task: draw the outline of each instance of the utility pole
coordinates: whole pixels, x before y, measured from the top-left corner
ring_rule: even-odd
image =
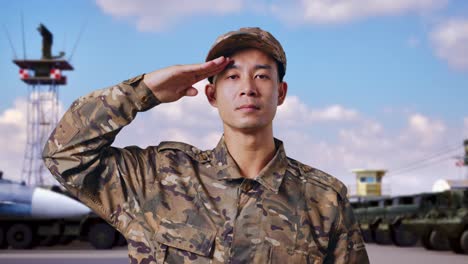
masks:
[[[463,161],[465,169],[465,180],[468,180],[468,139],[465,139],[464,142],[464,154]]]

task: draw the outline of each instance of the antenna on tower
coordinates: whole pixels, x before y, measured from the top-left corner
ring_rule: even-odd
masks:
[[[17,59],[17,56],[16,51],[14,47],[9,33],[5,25],[3,25],[3,28],[6,35],[9,41],[9,43],[13,53],[14,59]]]
[[[65,31],[63,41],[62,46],[63,44],[62,50],[65,51],[66,51],[67,39],[67,34]]]
[[[22,35],[23,54],[23,59],[26,60],[26,46],[25,42],[24,25],[24,19],[22,10],[20,14],[21,18]]]
[[[78,44],[85,29],[87,25],[88,20],[85,20],[85,21],[82,26],[79,33],[77,40],[74,45],[71,53],[68,59],[71,62],[73,56]]]

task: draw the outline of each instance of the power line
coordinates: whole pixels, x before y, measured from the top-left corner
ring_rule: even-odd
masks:
[[[397,169],[390,170],[390,171],[387,176],[399,175],[403,174],[407,172],[415,170],[434,165],[434,164],[442,162],[453,158],[451,153],[458,150],[459,147],[452,149],[447,149],[443,151],[441,151],[426,158],[406,165]],[[449,155],[451,156],[446,156]]]
[[[428,163],[416,165],[412,167],[409,167],[403,170],[403,169],[395,172],[391,172],[386,176],[392,176],[405,174],[405,173],[416,170],[431,166],[444,161],[451,159],[451,157],[441,157],[438,159],[436,159]]]
[[[419,160],[411,162],[399,167],[389,170],[393,173],[395,173],[399,171],[406,170],[409,168],[416,166],[419,164],[428,162],[433,159],[438,158],[441,156],[449,154],[456,151],[460,149],[459,143],[455,146],[447,147],[438,151]]]
[[[66,49],[67,36],[66,31],[64,35],[63,44],[62,42],[63,46],[62,51],[64,51],[65,53]]]
[[[433,157],[433,158],[418,162],[415,162],[414,164],[404,167],[400,168],[396,170],[389,170],[389,171],[388,175],[401,174],[401,173],[409,171],[423,167],[429,166],[433,164],[434,163],[439,162],[441,159],[446,160],[448,160],[454,158],[450,156],[446,156],[451,153],[449,152],[444,155],[440,155],[437,157]]]

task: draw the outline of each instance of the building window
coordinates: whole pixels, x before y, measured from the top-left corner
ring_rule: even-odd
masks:
[[[360,182],[363,183],[375,183],[375,179],[376,178],[372,177],[366,176],[368,177],[360,177]]]

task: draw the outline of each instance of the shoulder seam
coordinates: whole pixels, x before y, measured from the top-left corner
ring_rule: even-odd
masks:
[[[170,149],[175,149],[184,151],[187,150],[189,150],[194,147],[190,145],[182,142],[172,141],[161,141],[157,148],[158,152],[161,150]]]
[[[292,168],[299,172],[299,177],[304,179],[306,183],[313,184],[312,182],[316,182],[321,185],[326,186],[333,190],[341,196],[341,198],[346,198],[347,194],[346,186],[340,180],[333,176],[316,168],[309,166],[298,161],[290,158],[288,158],[289,163]],[[303,169],[307,168],[307,170]],[[324,178],[329,178],[327,179]]]
[[[205,162],[210,160],[209,155],[206,154],[206,151],[202,151],[199,149],[189,144],[181,142],[171,141],[164,141],[159,144],[157,148],[157,152],[160,152],[166,150],[177,150],[182,152],[189,156],[193,159],[199,162]]]

